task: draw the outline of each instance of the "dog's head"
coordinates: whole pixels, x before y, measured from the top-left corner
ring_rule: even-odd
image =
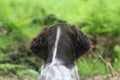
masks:
[[[54,43],[55,40],[54,38],[55,38],[56,28],[57,26],[60,26],[62,31],[62,36],[63,38],[60,39],[64,39],[65,36],[64,35],[68,36],[65,39],[67,39],[62,41],[67,41],[62,43],[67,43],[67,47],[69,45],[70,47],[72,47],[71,49],[72,49],[73,53],[75,56],[74,56],[75,59],[79,58],[81,56],[86,53],[90,48],[91,47],[91,42],[90,42],[90,39],[80,30],[76,26],[70,25],[69,24],[61,23],[61,24],[52,25],[52,26],[43,29],[37,37],[34,38],[32,41],[32,43],[31,43],[31,50],[34,54],[36,54],[38,57],[40,57],[46,61],[49,55],[49,46],[51,46],[52,48],[53,44],[52,45],[50,45],[50,43]],[[68,44],[72,44],[72,46]],[[69,40],[70,42],[68,42],[68,43],[67,42]],[[64,44],[65,47],[66,45]]]

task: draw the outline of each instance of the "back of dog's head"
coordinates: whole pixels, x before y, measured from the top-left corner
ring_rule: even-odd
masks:
[[[31,44],[31,50],[32,52],[46,61],[50,55],[51,57],[52,55],[52,49],[54,46],[56,35],[58,25],[59,26],[61,30],[60,40],[59,41],[58,50],[59,54],[57,54],[58,59],[59,58],[63,57],[62,58],[64,57],[64,59],[67,57],[72,60],[76,59],[83,55],[85,52],[89,50],[91,45],[90,40],[84,33],[75,26],[70,25],[68,24],[63,23],[59,24],[53,25],[52,26],[44,28],[37,37],[34,38]]]

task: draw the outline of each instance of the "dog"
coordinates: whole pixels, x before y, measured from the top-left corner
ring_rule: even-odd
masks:
[[[79,29],[76,26],[65,23],[58,23],[60,24],[55,24],[45,28],[32,40],[31,44],[31,48],[30,48],[33,53],[37,56],[43,59],[44,60],[44,64],[41,68],[41,72],[39,80],[80,80],[80,78],[78,72],[77,67],[74,62],[77,59],[84,54],[89,50],[91,45],[89,37],[86,35]]]

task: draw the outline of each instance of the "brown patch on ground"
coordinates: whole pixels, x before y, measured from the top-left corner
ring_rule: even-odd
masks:
[[[107,75],[102,75],[104,76],[100,75],[99,75],[91,77],[86,78],[83,80],[120,80],[120,74],[118,74],[114,76],[113,76],[109,74]]]
[[[37,78],[23,78],[13,77],[15,78],[8,77],[4,77],[0,76],[0,80],[37,80]]]
[[[118,74],[114,76],[113,76],[109,74],[105,75],[97,75],[90,77],[88,77],[82,80],[120,80],[120,74]],[[15,78],[8,77],[4,77],[0,76],[0,80],[39,80],[36,78],[32,78],[18,77],[13,77]]]

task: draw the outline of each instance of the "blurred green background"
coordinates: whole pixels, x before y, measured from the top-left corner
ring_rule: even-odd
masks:
[[[39,69],[43,61],[35,58],[31,52],[29,50],[29,46],[30,42],[32,39],[34,37],[39,33],[41,29],[52,24],[63,22],[67,22],[68,23],[77,25],[81,30],[88,34],[92,35],[92,36],[94,43],[98,49],[97,53],[101,55],[106,61],[110,62],[115,71],[120,72],[120,4],[120,0],[0,0],[0,76],[21,77],[35,77],[39,75]],[[79,69],[79,73],[83,79],[89,76],[98,75],[111,74],[111,70],[110,69],[98,56],[94,55],[90,52],[87,56],[83,57],[76,61],[77,64]]]

